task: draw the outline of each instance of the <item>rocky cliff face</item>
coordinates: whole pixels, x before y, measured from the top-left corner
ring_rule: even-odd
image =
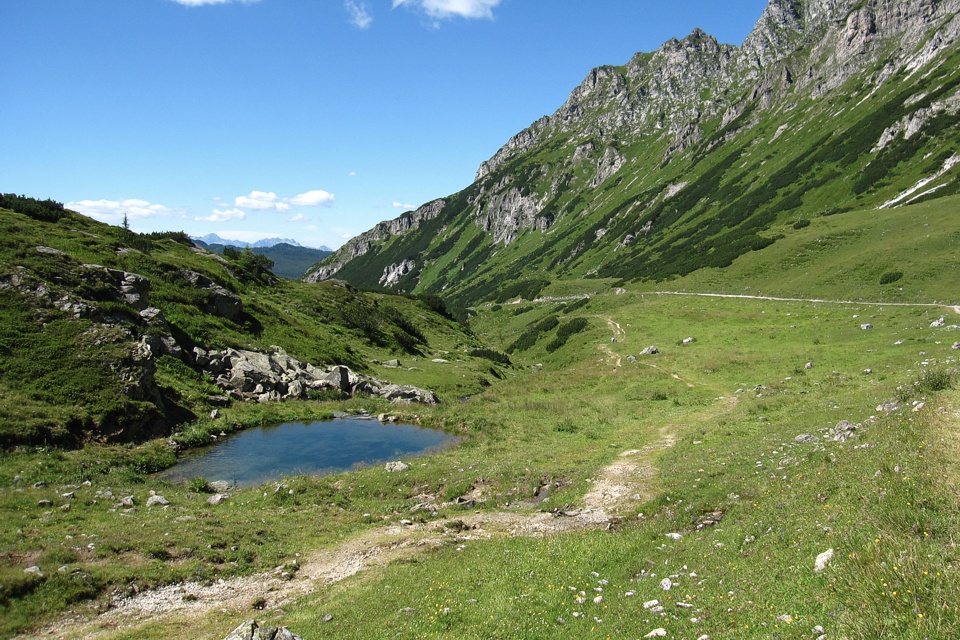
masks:
[[[397,218],[354,240],[312,272],[312,280],[334,276],[349,263],[351,277],[367,285],[409,261],[422,288],[437,292],[464,289],[466,298],[491,287],[465,281],[494,278],[496,247],[509,246],[528,236],[529,253],[549,272],[644,277],[681,272],[699,264],[680,255],[680,248],[715,254],[714,267],[767,242],[757,230],[769,227],[782,212],[816,206],[816,190],[840,181],[843,174],[892,164],[872,162],[892,141],[930,130],[917,163],[956,133],[954,58],[960,38],[960,0],[772,0],[741,47],[724,44],[698,29],[682,40],[671,39],[652,53],[637,53],[625,66],[601,66],[591,71],[560,108],[512,137],[494,156],[479,166],[474,183],[459,195],[429,204],[429,216],[444,216],[444,231],[435,243],[418,235],[417,225]],[[875,183],[860,182],[840,203],[844,208],[883,203],[882,187],[913,179],[903,164],[893,163]],[[469,225],[482,230],[483,242],[470,244],[473,253],[458,251],[455,261],[481,267],[455,279],[438,273],[451,265],[442,249],[474,234]],[[638,256],[616,268],[610,266],[615,252]],[[754,159],[754,150],[770,144],[766,160]],[[741,201],[735,210],[715,197]],[[817,186],[794,190],[805,178]],[[662,260],[688,263],[664,269]],[[680,228],[697,218],[697,230]],[[742,184],[723,193],[723,184]],[[904,89],[914,96],[904,102]],[[429,260],[420,255],[427,245]]]
[[[364,255],[370,251],[376,244],[392,237],[400,235],[419,228],[423,222],[435,218],[442,210],[446,200],[438,199],[422,206],[412,212],[408,212],[390,221],[381,222],[371,230],[353,238],[326,260],[316,267],[309,270],[304,277],[305,282],[316,282],[329,279],[349,261]]]

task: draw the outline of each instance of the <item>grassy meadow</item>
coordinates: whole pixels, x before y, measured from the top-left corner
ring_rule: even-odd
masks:
[[[290,607],[257,609],[230,610],[187,622],[192,637],[221,638],[243,618],[260,617],[310,638],[454,638],[640,637],[660,627],[672,637],[808,637],[818,625],[828,637],[943,637],[960,622],[953,594],[960,586],[956,570],[956,424],[960,399],[952,388],[957,352],[950,347],[960,334],[948,326],[930,328],[940,309],[671,296],[629,290],[603,293],[572,313],[587,319],[589,326],[552,354],[545,350],[550,334],[514,356],[503,380],[465,402],[416,411],[419,420],[464,434],[460,447],[415,461],[402,475],[373,468],[339,476],[289,479],[278,492],[273,485],[236,491],[230,500],[211,508],[203,493],[157,483],[126,470],[111,476],[110,462],[81,452],[4,455],[3,517],[18,528],[4,531],[3,548],[20,562],[8,563],[2,581],[25,594],[4,602],[7,635],[55,615],[54,598],[91,615],[104,597],[83,603],[106,587],[141,588],[190,579],[216,579],[277,566],[404,519],[441,524],[461,518],[466,510],[451,504],[434,513],[410,510],[428,496],[443,503],[482,487],[481,498],[469,511],[528,513],[576,508],[602,468],[623,452],[671,439],[673,446],[654,448],[655,477],[612,528],[535,537],[509,536],[453,542],[331,585]],[[514,304],[482,312],[474,324],[478,337],[496,346],[498,334],[511,341],[523,327],[562,310],[562,303],[542,303],[517,316]],[[167,637],[179,627],[157,621],[133,628],[102,630],[104,637]],[[95,496],[106,488],[136,498],[138,507],[128,513]],[[851,440],[834,443],[827,432],[844,419],[859,426]],[[168,509],[141,507],[151,489],[171,500]],[[835,553],[825,571],[814,572],[814,559],[829,548]],[[54,480],[76,483],[75,499],[66,501]],[[699,517],[722,512],[718,524],[697,529]],[[23,562],[40,566],[45,578],[22,574]],[[556,488],[545,499],[533,501],[534,491],[545,484]],[[900,408],[888,415],[877,406],[897,399]],[[388,410],[355,400],[347,409]],[[662,353],[629,359],[652,344]],[[816,435],[817,441],[797,442],[798,435]]]

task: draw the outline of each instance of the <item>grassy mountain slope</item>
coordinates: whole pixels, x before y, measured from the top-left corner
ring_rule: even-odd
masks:
[[[335,276],[366,287],[383,286],[385,272],[406,260],[411,266],[401,278],[387,284],[391,290],[440,292],[456,306],[509,298],[508,286],[523,278],[533,296],[538,282],[594,277],[661,282],[705,268],[725,268],[739,256],[782,241],[811,219],[916,202],[957,193],[960,148],[960,53],[956,39],[957,21],[946,4],[932,15],[914,16],[917,1],[901,9],[908,22],[892,24],[894,11],[885,5],[862,7],[844,1],[827,17],[815,15],[816,3],[773,3],[742,48],[727,47],[699,31],[650,54],[639,54],[625,67],[602,67],[592,72],[561,109],[517,136],[479,170],[477,180],[416,226],[357,240],[321,263],[307,279]],[[757,40],[780,43],[751,66]],[[789,4],[787,18],[772,10]],[[859,16],[869,10],[872,22]]]
[[[444,386],[442,376],[431,376],[430,354],[464,352],[479,345],[462,326],[442,316],[424,302],[410,298],[364,293],[335,282],[314,286],[274,278],[251,253],[232,261],[194,247],[183,234],[140,235],[53,207],[53,214],[32,216],[0,208],[0,293],[3,318],[0,331],[0,440],[6,446],[22,443],[75,444],[91,440],[137,440],[169,434],[178,426],[204,416],[221,403],[222,390],[192,368],[189,356],[195,346],[207,349],[235,348],[267,352],[275,344],[299,360],[316,364],[344,364],[356,370],[392,376],[374,363],[399,357],[428,360],[418,380],[451,397],[475,391],[490,367],[487,360],[471,358],[464,378]],[[239,312],[228,317],[213,307],[213,291],[190,283],[187,272],[200,273],[243,304]],[[119,274],[137,274],[149,280],[135,304],[125,299]],[[146,304],[160,312],[158,318],[138,313]],[[188,355],[167,355],[164,340]],[[20,199],[21,209],[34,202]]]

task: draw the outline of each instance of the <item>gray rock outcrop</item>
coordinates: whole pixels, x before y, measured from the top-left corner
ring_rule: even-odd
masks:
[[[412,386],[391,384],[376,378],[357,373],[342,365],[319,367],[294,359],[277,346],[269,353],[227,348],[221,351],[195,348],[193,353],[197,367],[211,376],[230,398],[241,400],[255,400],[261,402],[308,398],[311,391],[334,391],[347,396],[362,394],[383,398],[396,403],[438,404],[440,400],[433,392]]]
[[[195,287],[204,291],[207,295],[207,301],[204,307],[204,311],[231,320],[237,317],[243,310],[242,300],[236,295],[202,274],[189,270],[183,270],[181,273],[185,280]]]

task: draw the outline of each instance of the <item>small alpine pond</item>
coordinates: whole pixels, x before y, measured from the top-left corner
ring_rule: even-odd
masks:
[[[249,429],[228,437],[207,449],[185,455],[176,465],[158,474],[159,478],[174,482],[188,482],[191,478],[202,477],[209,481],[226,480],[238,486],[250,486],[292,475],[326,475],[436,451],[460,441],[458,437],[442,431],[408,424],[385,423],[362,416],[307,423],[301,422],[286,423],[275,426]]]

